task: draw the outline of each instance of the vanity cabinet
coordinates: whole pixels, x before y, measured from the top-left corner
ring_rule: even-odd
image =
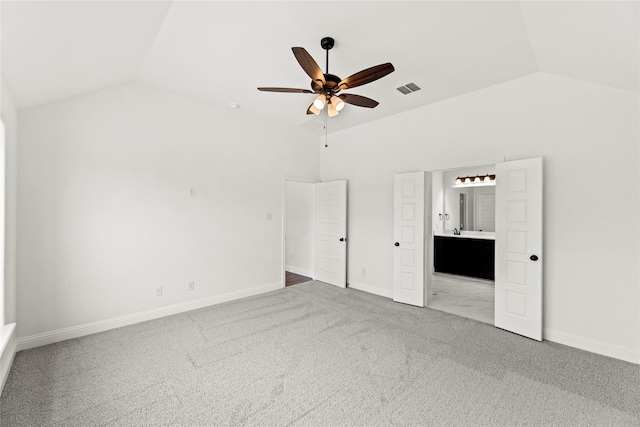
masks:
[[[459,237],[435,236],[434,266],[436,272],[446,273],[466,276],[490,280],[494,280],[495,240]]]

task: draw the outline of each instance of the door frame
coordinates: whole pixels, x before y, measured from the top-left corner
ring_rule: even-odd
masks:
[[[315,184],[321,181],[310,178],[290,176],[282,176],[282,203],[281,243],[281,288],[285,288],[286,284],[286,224],[287,226],[286,217],[286,209],[287,205],[286,194],[286,182],[297,182]],[[315,279],[315,210],[316,208],[314,200],[313,211],[313,218],[314,216],[312,235],[313,243],[312,248],[312,267],[313,275],[312,279]]]
[[[425,260],[424,302],[426,308],[429,308],[430,300],[432,296],[431,281],[427,279],[427,275],[432,275],[434,272],[434,253],[435,249],[434,245],[433,230],[432,221],[433,223],[431,204],[432,204],[433,190],[432,185],[425,188],[425,199],[429,198],[429,209],[427,210],[425,202],[425,223],[429,225],[425,229],[425,233],[429,232],[425,236],[425,251],[426,255]],[[489,165],[500,163],[505,161],[504,157],[495,158],[479,161],[473,161],[442,165],[425,169],[424,171],[429,173],[474,167]],[[494,300],[495,298],[495,289],[494,291]],[[495,327],[495,319],[494,324]]]

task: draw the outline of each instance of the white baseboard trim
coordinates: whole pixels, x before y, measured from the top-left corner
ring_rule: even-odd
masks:
[[[1,394],[8,376],[15,357],[16,351],[15,323],[1,326],[0,333],[0,394]]]
[[[313,278],[313,271],[293,266],[287,265],[286,264],[285,269],[285,270],[292,273],[302,275],[304,276]]]
[[[348,287],[354,289],[370,293],[384,297],[389,298],[393,298],[393,290],[380,288],[380,287],[373,286],[362,283],[349,280]]]
[[[132,314],[76,326],[24,337],[17,339],[17,351],[21,351],[66,340],[88,335],[138,323],[185,312],[218,304],[281,289],[283,288],[283,283],[280,282],[239,291],[176,304]]]
[[[626,361],[640,365],[640,351],[599,341],[555,330],[544,328],[543,333],[544,339],[561,344],[598,354]]]

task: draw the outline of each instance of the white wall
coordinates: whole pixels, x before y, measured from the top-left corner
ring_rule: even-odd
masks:
[[[10,93],[3,80],[1,81],[0,114],[5,125],[5,145],[4,158],[5,162],[4,181],[5,187],[4,238],[4,317],[5,323],[16,323],[16,241],[17,219],[17,157],[18,113]]]
[[[393,175],[398,172],[424,170],[444,165],[500,158],[510,160],[540,156],[544,157],[544,325],[546,337],[596,349],[637,361],[639,346],[639,176],[639,127],[638,94],[542,73],[538,73],[330,135],[331,144],[322,150],[322,180],[349,178],[349,278],[387,292],[392,288],[393,232]],[[367,269],[367,276],[360,275],[362,267]]]
[[[3,236],[4,246],[1,251],[3,255],[0,259],[4,259],[3,268],[3,283],[0,287],[0,338],[0,393],[1,393],[10,370],[16,351],[16,336],[15,332],[16,312],[16,218],[17,208],[16,204],[17,184],[17,140],[18,114],[10,92],[4,82],[0,80],[0,115],[5,126],[5,132],[4,149],[1,156],[4,164],[4,175],[2,179],[4,187],[4,196],[2,217],[5,221],[0,221],[4,225]]]
[[[127,84],[119,87],[21,111],[19,116],[18,235],[18,337],[26,337],[219,295],[228,295],[282,282],[282,176],[287,175],[319,179],[319,138],[308,133],[292,131],[247,116],[240,110],[223,109],[140,84]],[[196,188],[196,198],[188,197],[188,187]],[[157,286],[163,286],[163,296],[155,297]],[[195,291],[188,291],[188,281],[195,281]]]
[[[286,219],[286,270],[297,274],[301,274],[310,277],[314,277],[314,228],[315,218],[314,214],[315,198],[315,185],[311,183],[291,181],[285,181]]]

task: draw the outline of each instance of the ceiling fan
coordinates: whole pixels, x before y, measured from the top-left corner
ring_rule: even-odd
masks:
[[[307,110],[307,114],[319,115],[326,105],[328,117],[334,117],[343,109],[346,103],[362,107],[375,108],[379,103],[372,99],[354,94],[338,93],[344,90],[367,84],[383,77],[394,71],[394,66],[390,63],[381,64],[361,71],[343,79],[328,73],[329,51],[334,45],[334,39],[330,37],[324,37],[321,41],[321,46],[326,52],[326,73],[323,72],[316,62],[303,47],[292,47],[293,52],[299,64],[311,79],[311,90],[303,89],[268,87],[258,87],[259,91],[294,93],[319,94]]]

